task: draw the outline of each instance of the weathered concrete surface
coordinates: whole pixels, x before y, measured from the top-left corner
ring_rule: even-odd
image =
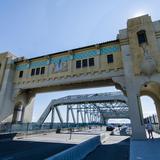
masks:
[[[131,141],[130,150],[130,160],[159,160],[160,158],[160,154],[159,150],[160,146],[160,137],[159,135],[154,133],[154,135],[155,139],[151,139],[136,141],[137,140]]]

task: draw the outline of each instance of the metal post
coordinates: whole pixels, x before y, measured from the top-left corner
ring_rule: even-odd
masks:
[[[91,112],[91,105],[90,108],[89,115],[90,113],[89,117],[90,115],[90,123],[92,123],[92,119]]]
[[[70,108],[67,104],[67,111],[66,115],[67,113],[66,118],[67,127],[70,127],[68,126],[69,118],[69,112]]]
[[[74,114],[72,106],[70,106],[70,108],[72,116],[73,121],[76,125],[76,120]]]
[[[61,123],[62,124],[63,124],[63,120],[59,110],[57,106],[55,108],[57,112],[59,119]]]
[[[154,124],[156,124],[156,118],[154,114],[153,116]]]
[[[82,108],[80,106],[80,111],[82,123],[84,123],[84,120],[82,112]]]
[[[84,122],[86,125],[86,112],[84,108]]]
[[[54,122],[54,106],[51,110],[51,128],[53,128]]]
[[[89,110],[87,112],[88,123],[90,123],[90,121]]]
[[[22,108],[21,113],[20,122],[24,123],[23,122],[25,110],[25,107],[23,105]]]
[[[79,106],[77,104],[77,124],[79,124]]]

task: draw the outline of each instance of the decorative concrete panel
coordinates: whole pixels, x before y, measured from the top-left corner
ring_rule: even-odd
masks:
[[[57,64],[61,62],[65,62],[69,61],[73,59],[72,55],[70,55],[68,56],[59,57],[53,58],[51,60],[51,64]]]
[[[30,68],[35,68],[45,66],[49,64],[49,60],[45,61],[43,61],[33,62],[31,63]]]
[[[84,52],[77,53],[73,55],[64,56],[52,58],[49,60],[45,61],[44,60],[42,61],[31,62],[30,66],[29,64],[23,64],[16,66],[16,70],[18,71],[22,70],[26,70],[30,68],[35,68],[39,67],[46,66],[50,63],[48,62],[50,61],[51,64],[58,64],[63,62],[67,62],[73,60],[73,59],[75,60],[88,58],[93,57],[100,54],[112,54],[112,53],[120,51],[120,47],[115,45],[110,47],[105,47],[99,50],[92,50]]]
[[[74,59],[78,59],[76,60],[80,59],[83,59],[96,56],[98,54],[97,50],[90,50],[92,51],[82,52],[74,55]]]
[[[16,70],[20,71],[21,70],[27,70],[29,68],[29,64],[23,64],[16,66]]]
[[[100,51],[101,54],[111,54],[115,52],[119,52],[120,51],[120,47],[118,46],[111,46],[113,47],[109,47],[101,48]]]

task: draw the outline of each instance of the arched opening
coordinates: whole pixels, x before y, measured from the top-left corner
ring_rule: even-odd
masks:
[[[154,100],[149,96],[142,96],[140,97],[141,101],[143,116],[143,118],[145,118],[149,117],[153,115],[157,115],[156,108],[155,103],[154,105]]]
[[[129,118],[112,118],[108,119],[107,127],[108,126],[109,127],[113,127],[114,129],[111,134],[114,135],[129,136],[131,136],[132,135],[131,122]]]
[[[138,41],[139,45],[141,45],[145,43],[147,43],[147,39],[146,32],[145,30],[139,30],[141,31],[137,32]]]
[[[140,97],[142,112],[144,123],[145,124],[149,122],[152,123],[153,127],[157,129],[159,129],[160,115],[160,84],[156,82],[147,82],[149,83],[145,83],[141,88],[141,92],[140,90],[141,97]]]
[[[13,114],[12,123],[19,123],[23,122],[24,110],[24,108],[21,102],[20,102],[16,104],[14,110]]]

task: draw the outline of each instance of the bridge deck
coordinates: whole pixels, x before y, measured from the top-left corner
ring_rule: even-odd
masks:
[[[53,155],[58,153],[69,148],[73,146],[89,139],[95,136],[101,132],[103,132],[99,129],[94,129],[81,132],[79,132],[73,133],[70,141],[70,135],[66,133],[58,134],[52,133],[35,135],[31,135],[26,137],[16,138],[12,141],[1,141],[0,144],[0,160],[26,160],[30,159],[35,160],[42,160]]]

